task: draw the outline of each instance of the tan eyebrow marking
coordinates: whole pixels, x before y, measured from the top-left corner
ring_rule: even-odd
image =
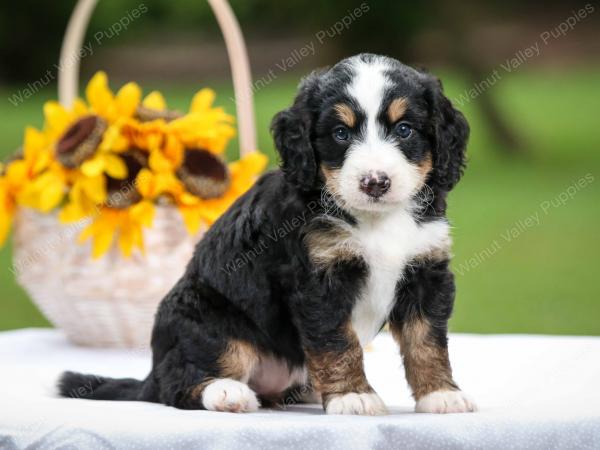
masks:
[[[354,127],[356,123],[356,117],[353,111],[350,106],[344,103],[340,103],[333,106],[336,112],[341,121],[349,127]]]
[[[391,103],[388,108],[388,116],[391,123],[394,123],[401,119],[406,111],[408,104],[407,98],[402,97],[394,99]]]

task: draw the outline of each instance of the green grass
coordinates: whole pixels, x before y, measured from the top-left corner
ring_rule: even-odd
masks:
[[[502,156],[479,117],[476,99],[463,107],[472,127],[472,137],[469,147],[469,166],[463,180],[451,195],[449,213],[454,229],[454,267],[457,274],[458,293],[455,312],[451,325],[453,331],[492,333],[503,332],[600,335],[600,294],[597,257],[600,253],[600,240],[597,236],[596,224],[600,222],[599,194],[600,142],[597,107],[600,103],[600,68],[588,68],[567,72],[519,72],[504,76],[492,91],[507,118],[517,129],[525,144],[527,157],[515,159]],[[0,250],[0,330],[47,324],[16,284],[10,271],[10,247]],[[41,103],[55,94],[49,90],[40,93],[16,108],[7,101],[0,101],[0,155],[6,155],[20,144],[23,125],[28,124],[41,125]],[[260,148],[275,160],[268,125],[273,114],[290,103],[298,79],[294,77],[278,79],[256,94],[256,105]],[[146,89],[161,88],[172,106],[185,109],[194,90],[192,86],[151,86]],[[543,211],[543,207],[588,174],[596,179],[579,190],[563,204]],[[449,97],[456,98],[467,87],[455,73],[441,73]],[[212,83],[219,93],[219,102],[233,113],[230,88]],[[0,88],[0,98],[6,99],[16,88]],[[516,238],[506,240],[506,233],[516,227]],[[529,217],[536,219],[528,226],[520,225]],[[228,155],[234,155],[236,146],[233,142]]]

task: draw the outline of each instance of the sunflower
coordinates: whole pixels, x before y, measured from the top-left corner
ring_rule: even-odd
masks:
[[[80,168],[82,173],[89,177],[93,177],[98,176],[104,173],[113,178],[120,179],[126,178],[128,173],[125,162],[114,152],[125,152],[129,147],[129,143],[126,138],[121,135],[120,129],[120,125],[111,125],[105,132],[94,156],[82,163]]]
[[[44,126],[41,131],[31,127],[26,128],[22,153],[4,167],[0,167],[0,244],[5,241],[18,206],[31,207],[43,213],[57,211],[61,222],[68,223],[86,220],[87,225],[79,238],[81,242],[92,241],[92,256],[97,259],[116,245],[125,257],[129,257],[135,249],[144,250],[143,229],[152,226],[156,203],[168,202],[178,208],[189,233],[195,235],[202,226],[209,226],[241,195],[252,185],[256,176],[265,168],[266,156],[256,152],[228,165],[221,156],[231,138],[235,135],[234,118],[219,107],[214,106],[215,92],[207,88],[196,93],[186,113],[168,109],[167,103],[161,93],[154,91],[142,99],[141,89],[134,83],[127,83],[114,94],[109,87],[105,72],[98,72],[89,82],[85,91],[86,101],[78,98],[69,109],[54,101],[44,104]]]
[[[22,158],[17,158],[8,165],[5,176],[10,190],[16,199],[18,204],[39,210],[46,213],[57,207],[63,199],[66,192],[66,185],[62,170],[57,170],[48,142],[48,136],[32,127],[28,127],[25,132]]]
[[[123,132],[136,147],[150,151],[166,146],[165,141],[169,138],[174,138],[183,146],[189,148],[202,148],[218,154],[223,152],[231,138],[235,136],[234,118],[219,107],[212,107],[216,93],[209,89],[203,89],[194,95],[188,114],[184,114],[176,111],[169,110],[163,96],[158,92],[154,91],[144,98],[141,106],[143,109],[138,108],[138,120],[130,120],[125,123]]]
[[[82,232],[79,237],[79,242],[83,243],[92,240],[92,258],[98,259],[110,250],[116,238],[119,249],[125,257],[130,257],[134,249],[137,248],[144,253],[143,234],[143,227],[150,228],[154,217],[154,205],[148,201],[143,201],[127,209],[101,208],[96,216],[92,218],[92,222]]]
[[[44,134],[47,140],[48,145],[57,141],[62,137],[69,127],[79,119],[89,113],[87,105],[80,99],[76,99],[71,109],[66,108],[56,101],[49,101],[44,104],[43,109],[45,122],[44,127]]]
[[[110,89],[108,83],[108,79],[105,73],[100,71],[93,76],[86,88],[86,96],[90,106],[90,110],[104,119],[110,124],[120,122],[124,119],[133,117],[140,103],[142,92],[140,87],[135,83],[131,82],[125,85],[114,95]]]
[[[73,223],[97,214],[100,208],[107,200],[106,179],[103,175],[98,175],[90,177],[78,171],[72,171],[67,174],[71,186],[68,197],[68,202],[62,209],[59,214],[59,220],[63,223]]]
[[[256,178],[264,169],[267,163],[267,157],[263,154],[259,152],[252,152],[241,159],[228,165],[231,181],[230,187],[221,197],[212,199],[202,199],[185,191],[180,192],[174,196],[176,204],[181,214],[187,230],[189,234],[193,235],[197,233],[202,224],[211,225],[232,205],[235,200],[247,191],[253,184]]]
[[[175,175],[175,168],[180,164],[181,156],[175,152],[169,158],[169,153],[158,150],[153,150],[150,154],[148,162],[149,167],[141,170],[136,179],[136,186],[141,195],[146,199],[154,201],[163,195],[176,195],[182,192],[183,188],[182,184]]]
[[[51,154],[48,150],[46,135],[33,127],[29,127],[25,129],[23,150],[13,160],[0,170],[0,216],[0,244],[3,244],[11,227],[17,204],[21,204],[44,211],[48,211],[56,206],[64,195],[63,185],[55,186],[47,177],[39,178],[52,162]]]
[[[201,89],[193,98],[190,108],[189,113],[168,123],[166,132],[174,135],[188,148],[202,148],[218,154],[223,153],[230,139],[235,136],[235,130],[233,126],[234,120],[233,116],[229,115],[220,107],[212,107],[216,95],[215,92],[209,89]]]

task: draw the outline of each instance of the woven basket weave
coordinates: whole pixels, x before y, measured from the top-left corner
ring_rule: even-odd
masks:
[[[183,273],[203,230],[197,236],[188,236],[177,208],[169,206],[157,206],[153,227],[144,231],[145,255],[135,255],[129,259],[123,258],[116,247],[100,260],[92,260],[90,244],[82,245],[76,242],[83,225],[67,226],[61,224],[55,215],[45,215],[23,208],[17,215],[14,230],[14,263],[17,279],[51,323],[64,330],[73,342],[86,346],[143,348],[149,345],[154,315],[158,304]],[[226,0],[208,0],[219,23],[227,46],[237,102],[237,114],[241,157],[257,149],[250,72],[247,54],[242,35],[234,15]],[[79,0],[71,17],[63,43],[59,76],[59,100],[64,105],[69,107],[77,96],[78,88],[79,60],[73,57],[81,47],[87,26],[97,0]]]
[[[91,260],[91,243],[81,245],[74,242],[81,228],[78,224],[68,227],[61,224],[55,215],[44,215],[34,210],[22,209],[17,216],[14,238],[15,248],[14,254],[15,270],[18,280],[48,319],[56,326],[63,329],[74,343],[90,346],[127,347],[143,347],[149,344],[152,324],[157,304],[176,282],[183,272],[192,255],[195,244],[202,234],[194,237],[188,235],[179,214],[174,208],[157,206],[153,227],[144,232],[146,254],[124,259],[118,249],[114,248],[100,260]]]

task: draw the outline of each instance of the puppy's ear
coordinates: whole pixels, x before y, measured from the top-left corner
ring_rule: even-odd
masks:
[[[316,100],[316,93],[318,86],[319,73],[313,73],[304,80],[301,84],[293,105],[289,108],[278,113],[274,118],[271,125],[271,130],[273,134],[276,147],[281,157],[281,167],[288,182],[305,191],[315,188],[317,181],[317,162],[311,139],[311,134],[315,104],[311,104]]]
[[[444,190],[449,191],[457,184],[462,175],[465,165],[465,152],[470,130],[464,115],[453,107],[451,101],[444,95],[442,85],[439,79],[428,75],[428,99],[433,120],[433,130],[435,142],[433,153],[433,172],[431,181]]]

